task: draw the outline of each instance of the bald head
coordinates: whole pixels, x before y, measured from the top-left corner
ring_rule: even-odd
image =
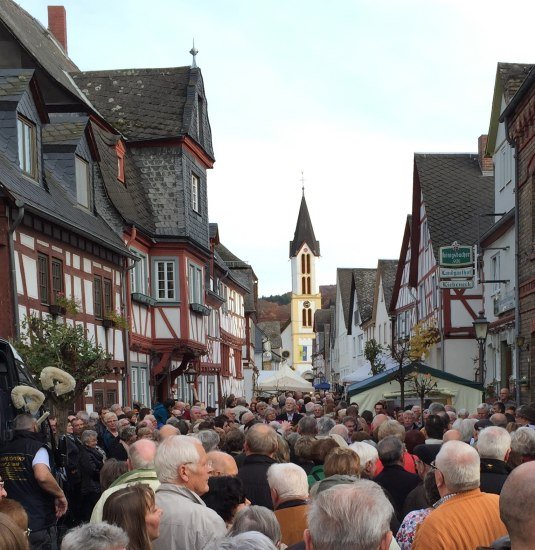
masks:
[[[379,427],[382,423],[388,420],[388,416],[384,414],[377,414],[373,419],[371,426],[372,431]]]
[[[461,441],[462,439],[462,435],[460,431],[456,429],[452,429],[445,432],[443,437],[443,441],[444,443],[448,441],[456,440]]]
[[[154,460],[156,453],[156,446],[155,442],[149,439],[140,439],[128,447],[128,462],[130,470],[139,469],[149,469],[154,468]]]
[[[244,448],[247,455],[254,454],[272,456],[277,451],[278,447],[277,433],[271,426],[264,424],[255,424],[247,431]]]
[[[506,427],[508,423],[507,417],[502,413],[494,413],[490,418],[491,423],[496,426],[506,428]]]
[[[535,461],[530,461],[515,468],[509,475],[502,489],[499,502],[500,516],[506,527],[511,539],[511,548],[531,548],[535,539],[535,485],[533,481],[535,477]]]
[[[168,437],[174,436],[176,435],[180,435],[180,431],[175,427],[170,424],[166,424],[160,428],[159,431],[159,439],[162,440]]]
[[[211,475],[214,477],[225,476],[236,476],[238,472],[238,468],[234,459],[231,455],[220,451],[212,451],[207,453],[207,457],[208,461],[212,462],[213,471]]]

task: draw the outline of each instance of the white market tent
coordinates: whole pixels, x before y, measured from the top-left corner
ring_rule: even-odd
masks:
[[[284,391],[296,391],[313,392],[314,388],[312,384],[303,378],[297,373],[291,369],[288,365],[281,364],[279,370],[275,371],[264,371],[259,374],[256,385],[256,389],[259,391],[273,392]]]
[[[434,401],[453,405],[458,410],[462,408],[474,412],[483,399],[483,387],[475,382],[430,367],[421,363],[413,363],[403,367],[404,374],[407,375],[412,372],[417,372],[431,375],[437,382],[437,388],[427,397]],[[373,411],[375,403],[383,399],[399,405],[400,397],[400,383],[392,379],[392,375],[396,372],[397,366],[379,374],[351,384],[347,389],[347,395],[351,403],[358,403],[360,411],[367,410]],[[419,399],[411,390],[411,385],[407,382],[405,386],[405,402],[413,402],[419,404]]]
[[[353,371],[346,375],[342,377],[340,381],[345,384],[348,384],[356,382],[360,382],[366,380],[370,378],[371,366],[370,361],[366,360],[362,365]],[[381,354],[381,361],[385,366],[387,370],[397,366],[397,363],[389,356],[385,354]]]

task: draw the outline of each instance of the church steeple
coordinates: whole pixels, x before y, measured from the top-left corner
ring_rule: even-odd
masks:
[[[314,256],[320,257],[320,248],[319,241],[316,240],[312,224],[306,202],[303,188],[303,194],[293,240],[290,243],[290,258],[297,256],[298,252],[305,242]]]

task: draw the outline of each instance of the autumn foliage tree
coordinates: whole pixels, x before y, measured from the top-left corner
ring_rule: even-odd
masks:
[[[364,354],[366,359],[370,362],[370,374],[373,376],[382,372],[386,369],[386,367],[382,357],[384,350],[382,346],[374,339],[371,339],[366,342],[364,350]]]

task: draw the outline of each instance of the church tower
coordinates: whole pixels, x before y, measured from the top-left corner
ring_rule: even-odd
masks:
[[[289,361],[297,372],[302,373],[312,368],[312,345],[315,335],[313,331],[313,323],[315,311],[321,308],[321,297],[318,287],[316,273],[316,261],[320,255],[320,245],[315,236],[305,198],[304,189],[293,239],[290,243],[289,254],[291,262],[292,280],[291,315],[291,345]]]

